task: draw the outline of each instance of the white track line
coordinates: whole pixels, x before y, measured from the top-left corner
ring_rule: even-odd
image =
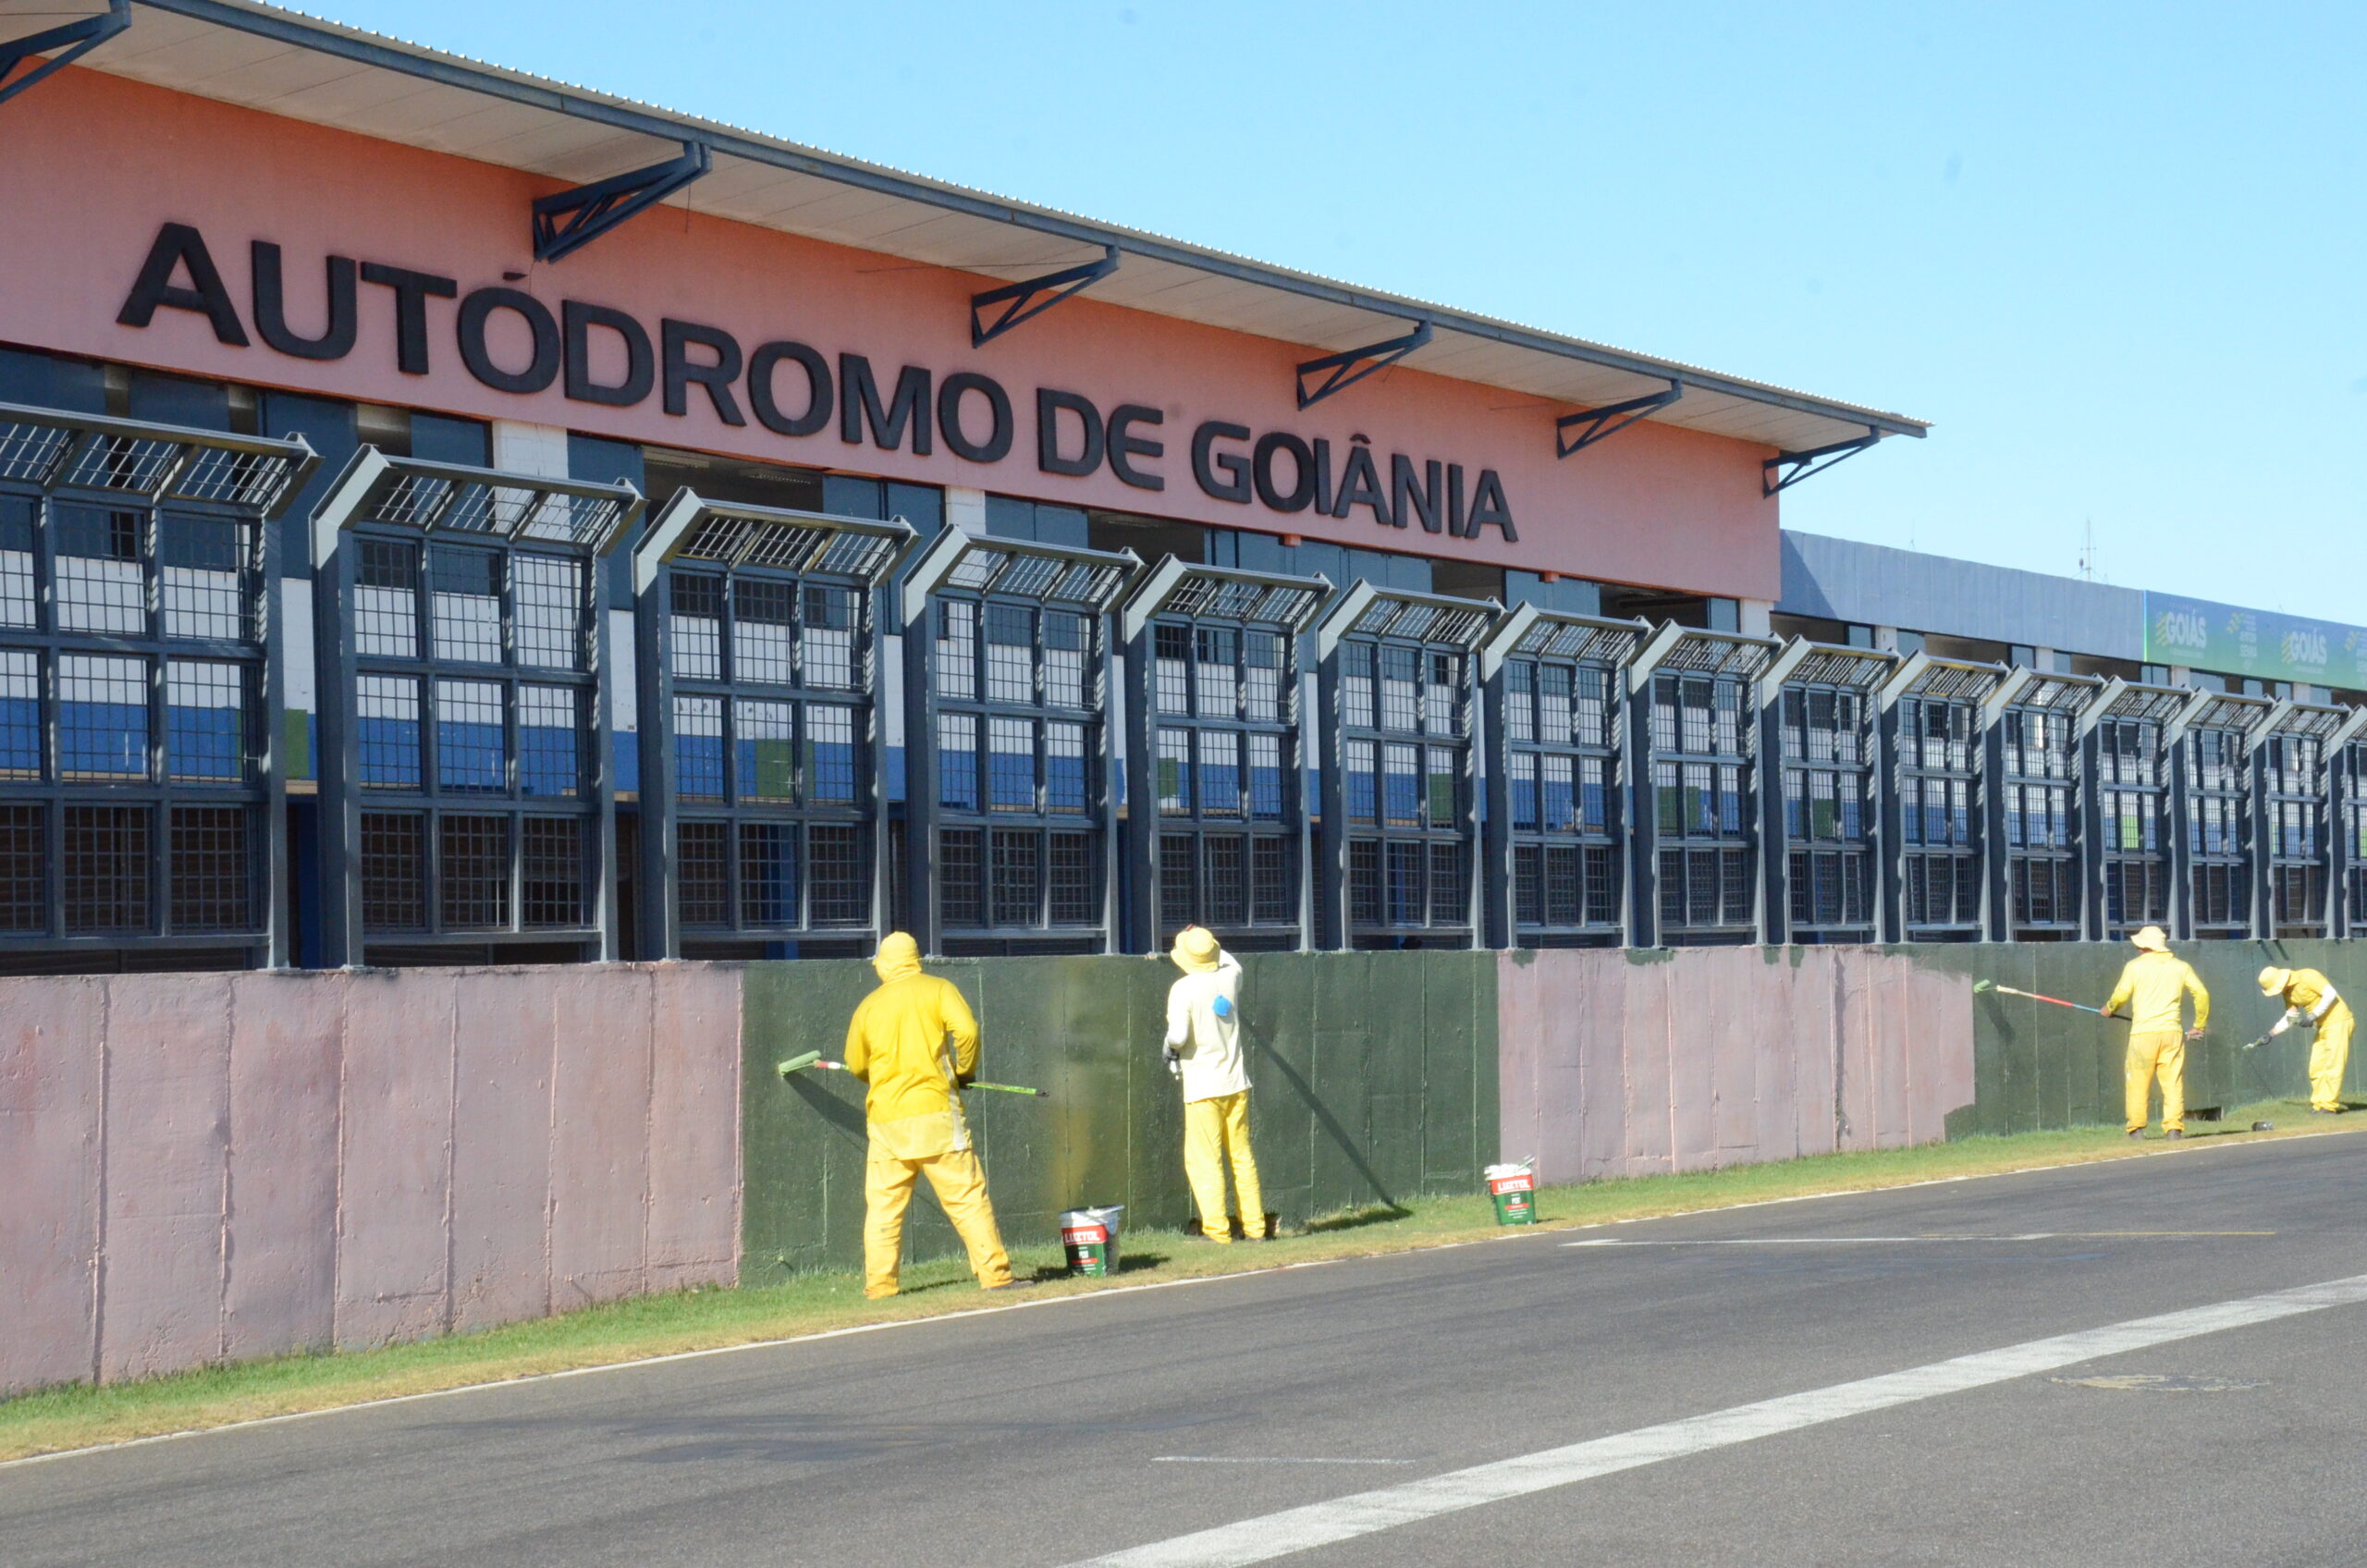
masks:
[[[0,1470],[208,1436],[521,1386],[900,1329],[912,1329],[1003,1313],[1066,1305],[1140,1292],[1207,1285],[1334,1264],[1528,1240],[1573,1231],[1712,1215],[1772,1206],[1883,1194],[2016,1176],[2041,1175],[2148,1158],[2276,1145],[2349,1134],[2348,1129],[2332,1130],[2230,1144],[2197,1142],[2089,1160],[1979,1172],[1869,1187],[1850,1187],[1613,1220],[1531,1229],[1515,1227],[1481,1239],[1412,1247],[1394,1252],[1283,1263],[1222,1274],[1110,1287],[1071,1295],[1006,1303],[913,1318],[902,1318],[680,1353],[633,1358],[298,1411],[0,1461]]]
[[[1269,1457],[1197,1456],[1153,1456],[1151,1463],[1272,1464],[1291,1464],[1344,1465],[1405,1465],[1414,1462],[1401,1459],[1291,1456]]]
[[[1588,1239],[1560,1243],[1565,1248],[1674,1248],[1724,1246],[1802,1246],[1993,1243],[2022,1243],[2056,1240],[2133,1239],[2216,1239],[2274,1237],[2275,1231],[2152,1231],[2040,1232],[2012,1234],[1929,1234],[1921,1235],[1665,1239]]]
[[[1895,1406],[1996,1384],[2102,1357],[2367,1301],[2367,1274],[2043,1339],[1522,1455],[1311,1505],[1294,1508],[1098,1557],[1073,1568],[1238,1568],[1490,1503]]]

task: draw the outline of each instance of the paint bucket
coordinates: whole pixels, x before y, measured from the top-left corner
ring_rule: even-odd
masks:
[[[1491,1165],[1486,1168],[1484,1175],[1493,1200],[1499,1225],[1523,1225],[1535,1223],[1534,1194],[1536,1183],[1533,1170],[1529,1163]]]
[[[1117,1273],[1119,1266],[1119,1241],[1123,1205],[1066,1211],[1060,1216],[1061,1237],[1069,1270],[1073,1275],[1099,1277]]]

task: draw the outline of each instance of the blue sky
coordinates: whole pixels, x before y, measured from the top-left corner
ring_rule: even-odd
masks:
[[[1358,282],[1934,421],[1928,441],[1892,441],[1785,495],[1786,525],[2043,570],[2074,573],[2091,525],[2100,579],[2367,624],[2367,119],[2360,111],[2367,6],[1736,6],[1132,4],[1060,6],[312,0],[349,23],[980,188]]]

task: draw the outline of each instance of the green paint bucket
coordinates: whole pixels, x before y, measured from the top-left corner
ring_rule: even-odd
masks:
[[[1527,1164],[1499,1164],[1487,1167],[1484,1175],[1493,1200],[1499,1225],[1531,1225],[1536,1219],[1534,1198],[1536,1183],[1532,1167]]]
[[[1123,1205],[1066,1211],[1060,1216],[1061,1232],[1069,1270],[1072,1275],[1099,1277],[1115,1274],[1119,1268],[1119,1241]]]

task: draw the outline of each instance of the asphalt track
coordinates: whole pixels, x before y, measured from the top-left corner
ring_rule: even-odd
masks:
[[[1272,1561],[1300,1565],[2135,1563],[2324,1564],[2366,1560],[2367,1136],[2249,1145],[1638,1223],[1137,1292],[474,1391],[0,1468],[0,1564],[544,1565],[926,1567]]]

